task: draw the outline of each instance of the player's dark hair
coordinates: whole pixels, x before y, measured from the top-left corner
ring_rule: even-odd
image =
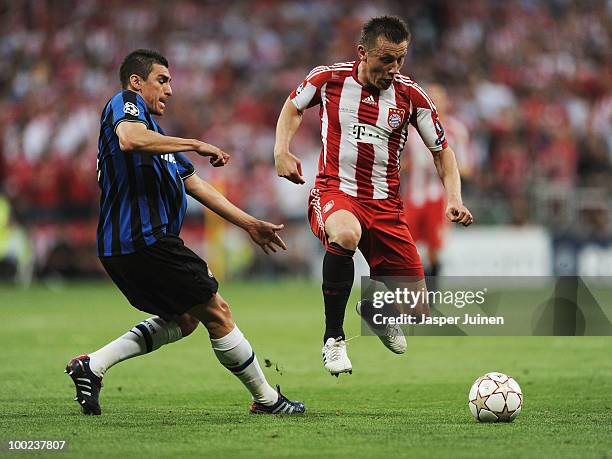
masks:
[[[163,55],[156,51],[145,49],[138,49],[127,55],[120,66],[120,80],[123,88],[127,88],[129,83],[129,79],[132,74],[135,74],[146,80],[151,72],[153,64],[156,63],[168,67],[168,61]]]
[[[404,41],[410,42],[411,34],[407,25],[401,18],[394,16],[379,16],[371,19],[363,26],[359,43],[367,50],[374,48],[377,43],[378,37],[383,37],[393,43],[398,44]]]

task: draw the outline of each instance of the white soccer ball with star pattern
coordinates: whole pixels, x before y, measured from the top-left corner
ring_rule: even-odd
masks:
[[[481,422],[511,422],[518,416],[522,408],[523,402],[523,395],[520,387],[516,380],[502,373],[496,372],[491,372],[477,379],[472,386],[469,393],[469,407],[471,412],[475,419]]]

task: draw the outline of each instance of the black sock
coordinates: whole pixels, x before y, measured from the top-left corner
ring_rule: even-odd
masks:
[[[439,263],[433,263],[435,264],[430,264],[430,266],[426,273],[425,272],[427,287],[428,291],[437,291],[438,287],[438,278],[437,278],[439,271],[440,267]],[[431,304],[433,306],[433,300]]]
[[[354,277],[354,264],[353,259],[354,251],[345,249],[336,243],[331,243],[328,247],[323,260],[323,281],[322,288],[325,306],[325,326],[324,343],[329,337],[346,339],[343,327],[344,318],[346,306],[350,295]]]

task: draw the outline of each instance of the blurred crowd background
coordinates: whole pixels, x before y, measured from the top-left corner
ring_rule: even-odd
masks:
[[[308,186],[298,187],[276,177],[273,164],[274,127],[285,98],[314,66],[356,59],[356,43],[362,23],[374,15],[397,14],[407,21],[414,37],[402,72],[425,87],[433,82],[445,86],[449,99],[448,111],[469,129],[470,172],[464,179],[464,198],[481,225],[539,225],[560,236],[603,240],[611,237],[612,147],[612,2],[604,0],[548,0],[376,1],[188,1],[2,0],[0,6],[0,223],[0,271],[27,281],[33,276],[101,276],[94,246],[99,197],[96,179],[96,155],[100,113],[106,101],[119,89],[118,68],[125,54],[138,47],[158,49],[169,59],[175,93],[160,124],[171,135],[201,138],[233,154],[228,166],[216,171],[194,157],[198,172],[224,191],[232,201],[259,217],[288,224],[285,236],[293,250],[281,257],[263,259],[240,234],[192,206],[184,229],[185,239],[206,255],[217,259],[231,275],[284,273],[307,276],[312,272],[312,258],[319,245],[307,226],[305,217]],[[320,147],[318,112],[312,109],[293,143],[293,152],[301,157],[311,184]]]

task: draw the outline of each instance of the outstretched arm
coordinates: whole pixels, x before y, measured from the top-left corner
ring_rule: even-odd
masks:
[[[139,122],[124,121],[119,123],[116,128],[116,132],[118,137],[121,150],[125,152],[135,152],[154,155],[159,154],[190,151],[194,151],[201,156],[210,157],[210,161],[213,166],[217,167],[225,165],[229,159],[229,155],[217,147],[196,139],[187,139],[163,135],[154,131],[148,129],[143,123]]]
[[[289,146],[291,141],[301,124],[303,114],[296,107],[289,97],[285,102],[279,117],[276,128],[276,140],[274,150],[274,156],[276,168],[278,176],[283,177],[297,184],[304,184],[305,182],[302,172],[301,161],[289,151]]]
[[[465,226],[469,226],[473,221],[473,217],[470,211],[463,205],[461,195],[461,185],[460,176],[454,152],[450,147],[446,147],[439,152],[433,152],[434,162],[438,173],[446,191],[447,201],[446,216],[450,221],[460,223]]]
[[[245,212],[233,204],[215,188],[200,178],[196,173],[184,180],[185,187],[188,194],[226,220],[245,230],[254,242],[260,246],[267,255],[269,251],[276,252],[276,246],[286,251],[286,245],[277,233],[279,231],[283,229],[284,225],[276,225],[265,221],[259,220]]]

